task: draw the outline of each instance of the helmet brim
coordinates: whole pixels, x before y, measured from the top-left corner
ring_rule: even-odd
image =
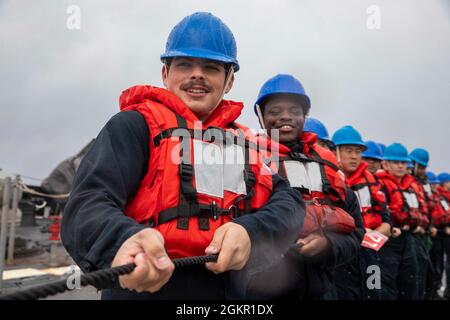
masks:
[[[386,156],[388,157],[383,157],[383,160],[388,161],[395,161],[408,162],[406,163],[410,162],[410,159],[406,157],[400,157],[390,156]]]
[[[269,94],[264,95],[258,98],[254,105],[254,110],[255,114],[257,114],[256,109],[256,105],[258,105],[261,107],[265,100],[271,96],[278,94],[288,94],[293,95],[299,97],[301,101],[301,105],[305,108],[306,108],[306,113],[308,113],[310,109],[311,105],[311,104],[310,100],[308,96],[304,94],[295,93],[290,91],[281,91],[281,90],[276,92],[272,92]]]
[[[410,156],[410,158],[412,161],[417,163],[422,166],[427,167],[428,165],[428,163],[426,163],[420,160],[413,156]]]
[[[234,72],[236,72],[240,69],[239,64],[237,60],[229,57],[230,56],[221,55],[216,52],[211,51],[202,49],[179,49],[177,50],[173,50],[166,52],[160,56],[161,61],[168,59],[179,57],[198,58],[211,60],[221,62],[228,64],[233,64]]]
[[[333,143],[337,146],[348,145],[353,145],[358,146],[363,148],[363,152],[367,150],[367,146],[363,143],[359,143],[354,141],[342,141],[338,143]]]

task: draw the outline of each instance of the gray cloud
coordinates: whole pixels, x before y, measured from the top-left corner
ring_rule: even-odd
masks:
[[[428,148],[431,154],[431,170],[439,171],[448,170],[449,149],[450,65],[450,6],[446,0],[346,1],[346,6],[331,0],[287,1],[133,1],[43,1],[3,0],[0,7],[0,169],[43,178],[62,160],[74,154],[96,135],[109,118],[118,111],[118,98],[121,91],[132,85],[145,83],[161,86],[159,54],[163,51],[167,36],[171,29],[182,17],[196,11],[211,11],[229,25],[236,37],[241,70],[237,73],[234,88],[227,98],[246,102],[246,109],[239,121],[253,127],[259,127],[251,107],[264,80],[278,73],[292,73],[302,81],[312,101],[311,115],[324,121],[331,132],[349,123],[361,131],[363,138],[389,143],[399,141],[411,149],[417,146]],[[66,29],[67,7],[73,3],[81,7],[81,30]],[[381,30],[367,30],[367,7],[373,3],[381,7]]]

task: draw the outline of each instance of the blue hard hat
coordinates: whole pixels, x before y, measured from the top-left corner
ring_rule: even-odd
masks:
[[[351,126],[347,125],[339,129],[334,133],[332,137],[332,141],[336,146],[345,145],[356,145],[361,146],[366,151],[367,147],[363,141],[361,136],[359,132]]]
[[[378,143],[378,144],[381,149],[383,156],[384,154],[384,152],[386,148],[386,145],[382,143]]]
[[[422,148],[415,148],[409,155],[410,159],[415,162],[425,167],[429,166],[428,165],[429,159],[429,152],[426,150]]]
[[[394,143],[386,147],[383,158],[383,160],[391,161],[395,161],[410,162],[410,159],[409,159],[407,150],[402,144],[398,143]]]
[[[440,182],[436,175],[434,175],[436,174],[430,171],[427,171],[426,174],[428,178],[428,182],[431,184],[440,184]]]
[[[437,177],[441,184],[442,183],[450,182],[450,174],[446,172],[443,172],[439,174],[438,177]]]
[[[368,140],[370,141],[366,141],[365,144],[367,148],[367,150],[362,153],[362,157],[365,158],[369,158],[379,160],[383,160],[383,152],[381,148],[378,143]]]
[[[206,12],[197,12],[182,19],[172,30],[169,35],[166,45],[166,50],[161,56],[162,61],[169,58],[180,57],[200,58],[223,62],[227,64],[233,64],[235,72],[239,71],[239,64],[237,60],[237,49],[235,40],[231,31],[218,17]]]
[[[310,107],[310,99],[306,94],[305,90],[300,81],[291,75],[285,74],[278,74],[265,82],[261,88],[259,92],[257,100],[254,106],[255,114],[256,112],[256,105],[261,105],[262,101],[266,98],[272,95],[284,93],[296,95],[300,96],[302,106],[309,111]]]
[[[328,131],[324,124],[322,122],[315,118],[308,117],[305,121],[303,131],[306,132],[311,132],[315,133],[320,140],[330,141],[331,142]]]

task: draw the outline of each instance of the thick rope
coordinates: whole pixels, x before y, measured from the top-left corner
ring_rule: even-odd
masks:
[[[21,290],[8,294],[0,295],[0,300],[35,300],[67,291],[74,290],[67,287],[68,278],[69,277],[46,284],[40,285]],[[135,269],[136,265],[133,263],[128,264],[108,269],[100,270],[81,275],[80,284],[83,287],[89,285],[93,286],[100,290],[108,285],[116,282],[119,276],[131,273]],[[215,254],[216,255],[210,255],[173,259],[172,262],[177,268],[203,264],[207,262],[216,262],[219,255]]]
[[[32,194],[38,196],[49,198],[58,199],[63,199],[68,198],[70,194],[69,193],[63,194],[48,194],[39,192],[30,188],[22,182],[20,181],[19,180],[16,184],[17,187],[21,190],[26,193]]]
[[[34,300],[64,292],[74,290],[67,287],[68,279],[69,277],[46,284],[39,285],[8,294],[0,295],[0,300]],[[80,286],[85,287],[83,286],[91,285],[100,290],[108,286],[117,282],[119,276],[131,273],[135,269],[136,265],[133,263],[128,264],[108,269],[104,269],[81,275]],[[172,261],[176,268],[185,267],[195,265],[200,265],[209,262],[217,262],[218,254],[213,255],[209,255],[189,257],[173,259]],[[295,243],[290,246],[288,251],[300,249],[303,245],[302,243]]]

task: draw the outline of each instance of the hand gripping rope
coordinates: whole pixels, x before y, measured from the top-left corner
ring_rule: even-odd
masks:
[[[71,290],[67,287],[68,277],[66,278],[45,284],[35,286],[17,291],[12,293],[0,295],[0,300],[34,300]],[[93,286],[100,290],[117,281],[119,276],[129,274],[134,270],[136,266],[134,263],[124,265],[107,269],[100,270],[85,274],[80,276],[80,285],[83,287],[89,285]],[[176,268],[199,265],[209,262],[217,262],[218,254],[211,255],[197,256],[173,259],[172,261]],[[290,246],[289,250],[302,248],[303,244],[301,243],[297,243]]]
[[[47,284],[39,285],[35,286],[8,294],[0,295],[0,300],[35,300],[41,298],[43,298],[70,290],[67,285],[68,278],[64,278]],[[128,264],[108,269],[100,270],[81,275],[80,284],[83,287],[88,285],[92,285],[98,289],[106,288],[108,284],[115,283],[120,275],[130,274],[137,266],[133,263]],[[198,256],[174,259],[172,261],[177,268],[203,264],[207,262],[216,262],[219,254],[212,255]]]

